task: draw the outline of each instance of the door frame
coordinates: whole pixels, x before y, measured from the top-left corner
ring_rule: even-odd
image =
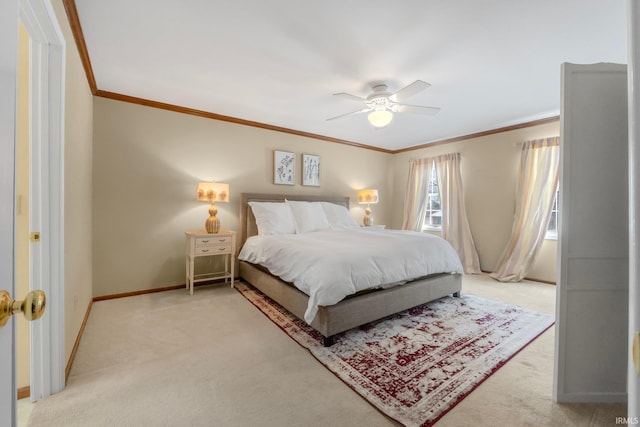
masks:
[[[640,6],[637,0],[628,0],[627,5],[628,57],[628,67],[629,143],[629,225],[630,233],[629,248],[630,256],[629,279],[629,333],[628,352],[630,356],[628,362],[627,387],[628,394],[627,409],[627,419],[637,421],[640,416],[640,377],[636,372],[633,359],[633,344],[635,333],[640,330],[640,167],[640,45],[637,41],[640,36]]]
[[[42,289],[47,295],[47,313],[37,322],[30,323],[30,399],[35,401],[62,390],[65,385],[64,295],[64,114],[65,58],[66,44],[50,0],[20,0],[19,16],[30,37],[30,166],[30,227],[31,231],[41,231],[40,243],[32,243],[30,249],[30,289]]]
[[[13,298],[15,290],[14,258],[15,252],[15,177],[14,162],[16,127],[16,91],[18,32],[18,0],[0,2],[0,203],[0,289],[6,289]],[[0,329],[0,378],[0,410],[3,414],[2,425],[14,426],[16,421],[16,412],[15,337],[15,321],[9,318],[7,325]]]

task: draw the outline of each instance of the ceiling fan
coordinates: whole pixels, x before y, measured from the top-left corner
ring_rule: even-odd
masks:
[[[402,101],[431,86],[428,82],[417,80],[394,93],[389,92],[386,84],[378,82],[370,83],[373,93],[366,98],[363,98],[346,93],[337,93],[333,96],[339,96],[343,98],[360,102],[365,104],[366,108],[327,119],[328,121],[338,119],[346,116],[363,113],[368,113],[368,120],[374,127],[379,128],[385,127],[392,121],[394,113],[407,113],[429,115],[436,115],[440,110],[440,108],[434,107],[422,106],[403,104]]]

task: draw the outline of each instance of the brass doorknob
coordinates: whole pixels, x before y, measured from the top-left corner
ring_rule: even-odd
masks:
[[[30,321],[38,319],[44,314],[46,303],[46,297],[44,291],[36,290],[28,293],[25,299],[21,301],[13,300],[8,292],[4,291],[0,291],[0,327],[4,326],[12,315],[18,312],[22,312],[27,320]]]

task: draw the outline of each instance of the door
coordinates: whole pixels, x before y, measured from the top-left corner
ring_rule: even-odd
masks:
[[[556,340],[554,398],[555,402],[623,402],[627,400],[627,362],[629,279],[628,175],[627,66],[623,64],[594,64],[580,65],[564,63],[562,67],[560,214],[558,248],[559,255],[556,312]]]
[[[15,136],[15,102],[16,84],[18,0],[5,0],[0,3],[0,289],[5,289],[14,297],[14,158]],[[14,339],[14,319],[9,319],[7,325],[0,330],[0,399],[0,426],[15,426],[15,395],[14,356],[15,352]]]
[[[629,110],[629,169],[630,173],[629,188],[629,200],[630,204],[629,217],[630,240],[629,249],[630,253],[629,308],[629,352],[633,352],[633,343],[636,333],[640,332],[640,92],[640,42],[640,6],[637,0],[628,0],[628,35],[629,47],[628,78]],[[634,366],[634,357],[629,357],[627,381],[628,401],[628,419],[635,421],[640,417],[640,377],[635,370],[640,366]]]

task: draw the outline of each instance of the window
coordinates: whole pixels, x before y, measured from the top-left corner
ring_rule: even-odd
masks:
[[[558,231],[559,209],[558,211],[559,203],[559,189],[557,189],[555,195],[550,216],[549,222],[547,228],[545,239],[550,239],[557,240],[558,236]]]
[[[432,163],[431,172],[428,187],[428,191],[426,203],[426,215],[423,230],[440,230],[442,223],[442,217],[440,199],[435,163]]]

